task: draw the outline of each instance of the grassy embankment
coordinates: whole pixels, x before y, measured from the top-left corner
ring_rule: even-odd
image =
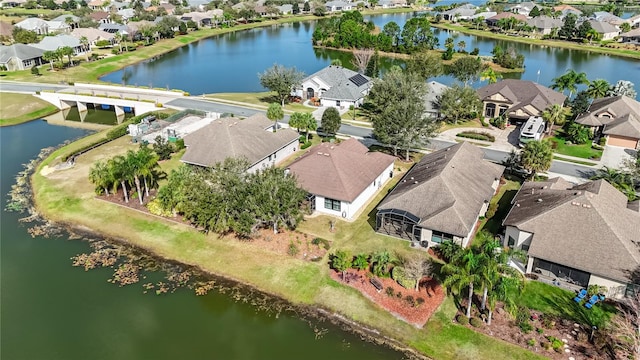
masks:
[[[485,30],[480,30],[470,29],[464,26],[440,22],[442,23],[432,23],[432,27],[457,31],[463,33],[482,37],[514,42],[525,43],[529,45],[546,46],[561,48],[591,52],[640,59],[640,51],[627,49],[609,48],[586,44],[557,40],[546,40],[512,36],[504,34],[495,33]]]
[[[5,126],[16,125],[28,121],[52,114],[59,110],[54,105],[28,94],[12,93],[0,93],[0,126]]]
[[[74,168],[45,175],[40,170],[59,161],[60,156],[80,147],[93,139],[105,135],[100,133],[89,136],[53,153],[42,165],[33,178],[35,198],[39,210],[47,217],[55,221],[87,227],[110,237],[119,238],[162,257],[197,266],[206,271],[235,279],[252,285],[264,291],[281,296],[295,304],[319,306],[344,315],[357,322],[380,330],[382,334],[396,339],[415,348],[434,359],[493,359],[507,357],[511,359],[541,359],[542,357],[520,348],[475,332],[451,322],[456,309],[449,297],[423,329],[418,329],[396,318],[367,299],[357,291],[330,279],[325,257],[320,263],[307,262],[256,248],[251,243],[213,234],[205,235],[185,225],[163,220],[96,199],[91,185],[87,179],[89,168],[96,160],[122,153],[134,147],[125,137],[78,157]],[[405,168],[372,201],[354,223],[337,220],[335,232],[329,232],[328,217],[318,216],[305,221],[299,230],[332,241],[332,249],[346,249],[355,253],[377,251],[381,249],[403,253],[412,251],[406,242],[376,234],[370,226],[375,217],[374,207],[407,169],[407,165],[399,162],[398,167]],[[161,166],[176,166],[166,163]]]

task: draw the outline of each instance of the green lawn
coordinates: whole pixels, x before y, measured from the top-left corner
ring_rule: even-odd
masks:
[[[602,150],[596,150],[591,148],[591,141],[586,144],[575,144],[567,145],[566,140],[562,137],[561,133],[557,132],[555,137],[549,138],[549,140],[557,144],[557,148],[554,150],[557,154],[570,156],[583,158],[588,159],[600,159],[602,155]]]
[[[28,94],[10,93],[2,92],[4,93],[0,93],[0,126],[6,126],[19,124],[28,121],[40,118],[49,115],[58,111],[58,110],[54,105]]]
[[[511,207],[511,201],[515,196],[521,185],[521,181],[514,178],[512,179],[507,179],[505,184],[501,184],[497,192],[490,201],[490,207],[494,206],[496,203],[498,207],[494,215],[490,218],[482,219],[479,227],[479,231],[485,230],[494,235],[497,235],[502,226],[502,222],[507,215]]]
[[[270,103],[280,103],[273,92],[256,92],[254,93],[217,93],[204,95],[206,97],[216,101],[227,102],[238,102],[252,105],[257,108],[266,109]],[[284,109],[285,111],[292,112],[313,112],[315,108],[305,106],[299,103],[286,103]]]
[[[542,312],[546,314],[550,314],[562,317],[582,324],[593,325],[603,328],[605,324],[616,311],[615,307],[606,303],[598,303],[590,310],[579,304],[574,301],[575,293],[547,284],[536,281],[528,281],[522,294],[517,301],[517,303]]]
[[[479,128],[483,127],[479,120],[475,119],[473,120],[472,120],[461,122],[454,124],[443,122],[442,123],[439,130],[441,132],[452,129],[463,128]]]

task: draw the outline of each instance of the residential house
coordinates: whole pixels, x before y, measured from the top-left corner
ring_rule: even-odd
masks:
[[[129,8],[125,8],[127,9],[122,9],[117,11],[116,14],[120,16],[122,19],[122,21],[126,23],[128,21],[136,16],[136,14],[135,9]]]
[[[607,145],[617,146],[632,149],[640,149],[640,102],[627,96],[618,96],[597,99],[592,102],[587,112],[578,116],[575,121],[580,124],[591,127],[596,136],[603,135],[607,137]]]
[[[310,194],[308,198],[312,210],[348,219],[352,219],[393,175],[393,168],[395,157],[379,152],[370,152],[367,147],[352,137],[351,139],[337,143],[323,143],[312,148],[303,156],[287,167],[290,173],[296,177],[300,186]]]
[[[377,207],[376,222],[376,231],[381,233],[411,241],[425,247],[435,246],[445,241],[453,241],[463,246],[467,246],[473,237],[478,219],[485,214],[491,199],[497,189],[504,167],[484,160],[484,153],[482,149],[467,142],[463,142],[426,155],[406,173],[404,177]]]
[[[554,18],[547,16],[544,15],[526,20],[527,25],[528,25],[534,28],[536,32],[542,35],[548,35],[552,33],[553,29],[560,29],[563,25],[563,21],[560,19]]]
[[[538,10],[541,10],[541,6],[533,2],[523,2],[510,6],[506,6],[505,10],[516,14],[520,14],[525,16],[529,16],[529,14],[534,7],[538,7]]]
[[[296,90],[296,94],[304,99],[319,98],[322,106],[330,106],[340,108],[348,108],[351,106],[359,106],[363,104],[364,98],[369,92],[373,84],[370,78],[351,70],[340,66],[331,65],[309,76],[302,81],[301,88]]]
[[[39,43],[32,45],[45,51],[55,51],[59,49],[59,48],[68,47],[72,48],[74,51],[74,56],[85,52],[86,50],[83,45],[78,38],[71,35],[65,34],[62,34],[54,36],[47,36],[42,39]]]
[[[491,11],[487,11],[483,12],[477,13],[468,18],[470,19],[469,20],[479,19],[481,18],[483,20],[494,16],[497,15],[497,12]]]
[[[427,83],[427,92],[424,99],[425,105],[425,113],[437,119],[441,117],[439,108],[438,103],[439,98],[445,90],[449,89],[449,87],[441,83],[435,81],[431,81]]]
[[[106,0],[93,0],[89,2],[88,1],[87,5],[91,10],[96,11],[102,11],[107,10],[109,9],[105,8],[105,3],[107,3],[110,1]]]
[[[63,14],[51,20],[51,22],[61,22],[69,25],[70,29],[71,30],[75,29],[79,27],[80,18],[77,16],[70,14]]]
[[[639,201],[629,203],[627,197],[604,180],[593,181],[580,185],[572,185],[561,179],[557,178],[541,182],[526,182],[518,192],[513,200],[511,209],[503,223],[506,228],[504,238],[504,246],[525,251],[528,259],[523,269],[527,274],[532,273],[547,281],[553,280],[585,288],[590,285],[599,285],[608,288],[607,296],[618,298],[624,296],[632,280],[629,276],[638,270],[640,265],[640,252],[638,246],[640,235],[638,228],[640,222]]]
[[[582,16],[582,11],[570,5],[557,5],[559,6],[554,6],[553,9],[556,12],[560,12],[560,14],[559,19],[564,19],[569,13],[576,15],[578,18]]]
[[[592,16],[591,17],[592,20],[594,20],[602,22],[606,22],[612,25],[616,26],[620,26],[625,21],[621,18],[608,12],[604,11],[600,11],[598,12],[594,12]]]
[[[46,21],[35,17],[31,17],[33,18],[28,18],[19,22],[14,25],[16,27],[22,28],[22,29],[36,32],[39,35],[45,35],[49,33],[49,23]]]
[[[95,46],[98,41],[106,40],[112,43],[114,42],[115,34],[111,33],[102,30],[91,28],[77,28],[72,31],[70,35],[80,40],[83,37],[87,38],[91,47]]]
[[[630,28],[636,28],[640,27],[640,14],[639,14],[623,20],[627,23],[632,27]]]
[[[478,9],[478,7],[474,5],[470,4],[465,4],[452,9],[440,13],[442,16],[443,20],[452,21],[467,20],[475,14]]]
[[[24,70],[31,68],[35,65],[38,66],[43,64],[42,56],[44,52],[42,49],[29,45],[19,43],[8,46],[4,46],[0,45],[0,65],[6,67],[9,71]]]
[[[600,40],[612,40],[620,34],[620,31],[618,27],[611,24],[607,22],[601,21],[592,20],[588,20],[591,26],[600,36]]]
[[[64,21],[47,21],[49,34],[69,34],[72,28],[70,24]]]
[[[514,18],[519,21],[524,22],[527,20],[527,16],[521,14],[517,14],[510,12],[501,12],[494,16],[485,19],[485,22],[490,26],[497,26],[500,20],[504,18]]]
[[[0,22],[0,38],[8,39],[9,40],[13,39],[13,32],[14,26],[7,22],[1,21]]]
[[[628,42],[633,43],[640,44],[640,28],[637,28],[633,29],[628,32],[620,34],[621,41],[624,42]]]
[[[209,4],[210,0],[187,0],[189,5],[189,8],[194,8],[198,10],[199,11],[205,11],[206,5]]]
[[[112,22],[111,18],[109,13],[104,11],[95,11],[91,13],[90,12],[89,16],[91,19],[101,24],[111,24]]]
[[[99,25],[98,29],[112,34],[119,33],[117,32],[124,34],[129,34],[130,33],[130,29],[126,25],[115,23],[103,23]]]
[[[179,16],[179,19],[185,22],[190,20],[196,23],[200,27],[206,26],[210,26],[216,23],[218,19],[223,19],[223,11],[219,9],[215,9],[204,12],[191,12],[185,13]]]
[[[0,1],[0,7],[5,8],[9,8],[21,6],[27,2],[27,0],[4,0]]]
[[[337,0],[334,0],[336,1],[329,1],[325,3],[326,11],[329,12],[347,11],[351,11],[354,7],[354,3]]]
[[[187,148],[181,161],[188,164],[206,167],[211,167],[229,157],[246,158],[250,164],[248,171],[253,172],[268,166],[274,166],[291,155],[297,150],[299,143],[299,134],[292,129],[282,128],[274,132],[274,122],[270,120],[263,114],[255,114],[243,120],[232,117],[214,120],[208,125],[184,137],[184,141]]]
[[[478,95],[483,104],[483,108],[482,112],[485,118],[492,118],[506,114],[507,118],[513,123],[520,123],[525,121],[532,116],[541,116],[544,110],[555,104],[563,106],[566,96],[563,94],[531,81],[510,79],[506,79],[483,87],[477,90]]]
[[[293,9],[293,5],[289,4],[282,4],[284,5],[277,6],[277,8],[280,12],[280,13],[285,15],[288,14],[292,14]]]

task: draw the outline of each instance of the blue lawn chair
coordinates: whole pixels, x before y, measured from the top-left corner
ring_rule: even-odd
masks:
[[[600,297],[597,295],[593,295],[587,303],[585,303],[585,307],[588,309],[591,309],[599,300],[600,302]]]
[[[587,294],[587,290],[585,289],[581,289],[577,296],[574,299],[575,302],[579,303],[584,299]]]

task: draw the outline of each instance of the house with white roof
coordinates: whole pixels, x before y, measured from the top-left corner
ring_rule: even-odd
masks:
[[[518,14],[529,16],[529,14],[534,7],[538,7],[539,11],[541,7],[537,4],[533,2],[522,2],[515,5],[506,7],[505,10],[506,11],[512,12]]]
[[[46,21],[39,18],[31,17],[33,18],[28,18],[19,22],[14,25],[16,27],[22,28],[22,29],[36,32],[36,34],[41,35],[45,35],[49,33],[49,23]]]
[[[443,19],[449,21],[466,20],[475,14],[478,8],[477,6],[470,4],[465,4],[449,10],[440,13]]]
[[[373,84],[372,79],[366,76],[340,66],[331,65],[309,76],[302,81],[301,87],[295,90],[295,94],[305,99],[319,98],[322,106],[328,106],[340,108],[349,108],[351,105],[357,107],[363,104],[364,98],[369,92]]]
[[[588,20],[592,28],[599,34],[601,40],[611,40],[620,35],[620,29],[616,26],[615,26],[608,22],[602,21],[592,20]]]
[[[42,56],[44,52],[42,49],[29,45],[19,43],[8,46],[4,46],[0,45],[0,65],[6,67],[9,71],[24,70],[28,69],[35,65],[38,66],[43,64]]]
[[[69,25],[71,30],[79,27],[79,23],[80,19],[79,17],[71,14],[63,14],[49,21],[52,22],[61,22]]]
[[[327,12],[347,11],[351,11],[354,7],[354,4],[350,2],[340,1],[341,0],[338,0],[334,1],[329,1],[325,3],[325,5]]]
[[[78,39],[78,40],[83,37],[87,38],[90,46],[95,46],[98,41],[106,40],[113,43],[115,36],[113,33],[109,33],[105,31],[97,29],[91,28],[77,28],[72,31],[70,35]]]
[[[65,34],[62,34],[54,36],[47,36],[42,39],[39,43],[32,45],[44,51],[55,51],[60,48],[69,47],[73,49],[75,55],[83,53],[86,51],[81,43],[79,39],[71,35]]]

